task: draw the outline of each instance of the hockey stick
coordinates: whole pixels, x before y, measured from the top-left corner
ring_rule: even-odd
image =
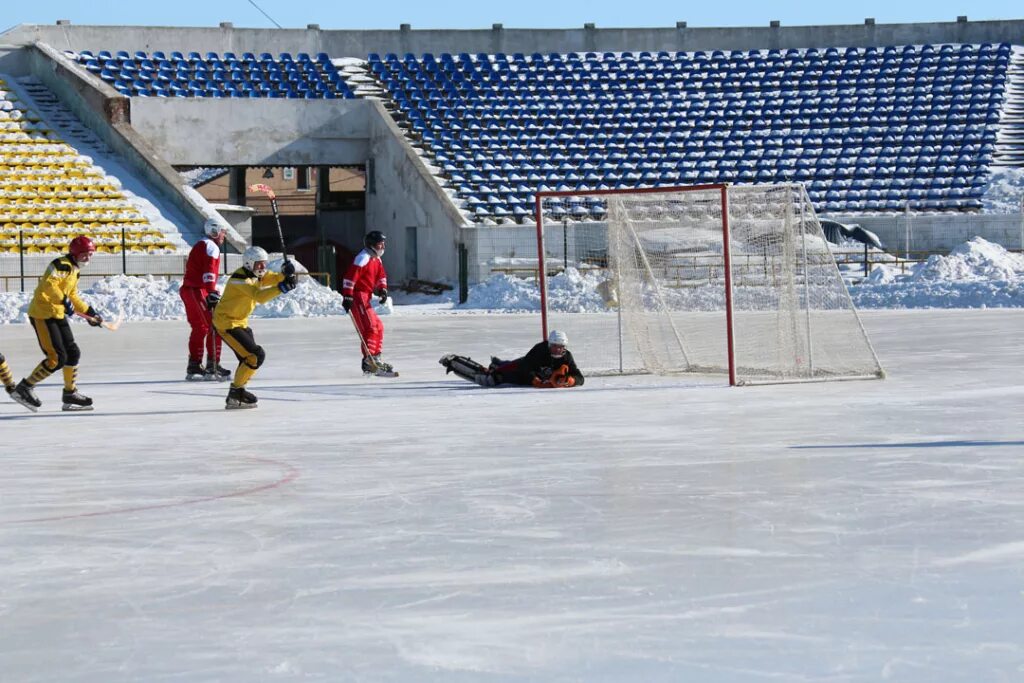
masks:
[[[280,218],[275,194],[272,188],[265,184],[260,183],[251,185],[247,188],[251,192],[262,192],[267,196],[270,202],[277,229],[283,258],[283,261],[288,261]]]
[[[117,319],[113,322],[109,322],[105,320],[100,320],[100,326],[111,331],[115,331],[119,329],[124,320],[124,311],[120,311]],[[96,321],[96,317],[91,316],[86,313],[75,311],[75,314],[87,320],[88,322],[93,323]]]
[[[349,312],[349,317],[360,341],[362,348],[365,353],[365,357],[369,359],[371,365],[374,369],[374,371],[378,371],[380,368],[373,357],[355,320],[353,315]]]

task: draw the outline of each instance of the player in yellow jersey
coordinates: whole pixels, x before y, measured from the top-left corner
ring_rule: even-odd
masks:
[[[297,281],[294,264],[286,259],[281,274],[267,271],[268,253],[260,247],[250,246],[243,253],[243,265],[230,276],[213,314],[213,324],[217,331],[239,359],[239,365],[234,375],[226,401],[226,409],[256,408],[258,398],[244,388],[265,360],[264,348],[256,344],[248,319],[257,304],[264,303],[295,288]]]
[[[64,411],[93,410],[92,399],[78,392],[76,384],[80,350],[74,339],[68,319],[76,313],[84,314],[90,325],[97,327],[104,321],[100,315],[80,298],[77,287],[80,267],[87,265],[96,249],[91,239],[85,236],[78,236],[70,242],[68,254],[55,259],[48,265],[35,290],[28,312],[29,318],[45,357],[29,376],[20,381],[12,394],[12,398],[35,412],[42,404],[32,388],[59,369],[63,369],[64,389],[62,396]]]
[[[16,386],[13,377],[13,375],[2,353],[0,353],[0,384],[3,384],[5,391],[13,397],[13,394]]]

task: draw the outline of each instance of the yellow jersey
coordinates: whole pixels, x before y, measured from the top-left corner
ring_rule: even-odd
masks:
[[[67,254],[51,261],[38,283],[28,310],[28,315],[32,318],[43,319],[50,318],[63,319],[65,315],[64,299],[68,298],[73,304],[75,311],[85,313],[89,307],[79,296],[77,285],[80,271],[74,260]]]
[[[248,327],[248,319],[257,304],[266,303],[281,294],[278,284],[285,280],[285,276],[279,273],[267,271],[262,279],[258,278],[249,270],[243,267],[232,273],[224,289],[222,297],[214,309],[213,323],[216,328],[224,330],[241,327]]]

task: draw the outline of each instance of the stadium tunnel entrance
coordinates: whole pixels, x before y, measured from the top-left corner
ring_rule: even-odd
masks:
[[[249,243],[273,252],[280,252],[278,232],[270,201],[262,192],[248,190],[254,184],[265,184],[274,191],[286,249],[324,284],[336,290],[340,288],[339,278],[361,248],[366,226],[365,206],[366,170],[364,166],[234,166],[230,167],[194,167],[182,169],[192,186],[209,202],[226,208],[243,206],[252,210],[250,218],[237,226]]]

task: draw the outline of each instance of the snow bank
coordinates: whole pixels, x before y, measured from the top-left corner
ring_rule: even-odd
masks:
[[[976,237],[957,247],[948,256],[933,256],[906,274],[901,274],[896,268],[884,265],[875,267],[867,280],[849,290],[857,308],[969,308],[1024,307],[1024,256],[1009,252],[1001,246],[987,241],[980,237]]]
[[[149,277],[132,277],[119,275],[108,277],[81,291],[82,298],[105,316],[114,317],[123,312],[127,321],[185,319],[184,306],[179,296],[180,281]],[[311,317],[321,317],[344,314],[341,295],[308,278],[301,278],[295,290],[256,307],[252,318]],[[0,293],[0,323],[26,322],[31,293]],[[379,313],[387,313],[390,309],[377,309]],[[225,281],[221,279],[222,290]]]
[[[467,302],[458,306],[459,309],[471,309],[513,312],[540,311],[540,295],[535,283],[505,274],[498,274],[470,289]],[[607,310],[601,291],[601,284],[608,278],[599,272],[590,271],[582,273],[575,268],[569,267],[563,273],[547,278],[548,305],[551,310],[566,312],[599,312]]]
[[[983,213],[1002,214],[1012,214],[1020,212],[1024,195],[1024,168],[1004,167],[993,167],[984,193],[982,197],[982,209]]]
[[[848,287],[855,305],[860,308],[977,308],[1010,307],[1024,308],[1024,256],[1006,251],[1003,247],[977,237],[957,247],[948,256],[934,256],[905,274],[891,266],[878,265],[862,283]],[[83,298],[109,317],[123,310],[126,320],[184,319],[184,307],[178,295],[180,281],[148,277],[111,276],[82,291]],[[455,289],[438,296],[398,293],[398,312],[410,315],[446,313],[511,312],[537,312],[541,305],[535,283],[503,274],[497,274],[470,289],[468,302],[457,305]],[[552,310],[566,312],[602,312],[608,310],[603,293],[607,288],[605,275],[600,271],[582,271],[569,267],[565,272],[548,278],[549,304]],[[253,318],[312,317],[343,315],[340,294],[304,277],[294,291],[256,308]],[[697,288],[669,292],[667,296],[696,310],[718,310],[722,308],[721,292],[715,288]],[[26,322],[30,293],[0,293],[0,323]],[[385,306],[374,305],[380,315],[395,313],[390,299]],[[761,295],[761,291],[738,289],[738,297]],[[280,269],[280,257],[269,262],[271,270]],[[306,272],[300,263],[297,270]]]
[[[1015,254],[1008,251],[1000,245],[992,243],[980,237],[976,237],[968,242],[956,247],[946,256],[932,256],[925,262],[915,269],[911,277],[914,282],[996,281],[1016,279],[1024,275],[1024,255]]]

